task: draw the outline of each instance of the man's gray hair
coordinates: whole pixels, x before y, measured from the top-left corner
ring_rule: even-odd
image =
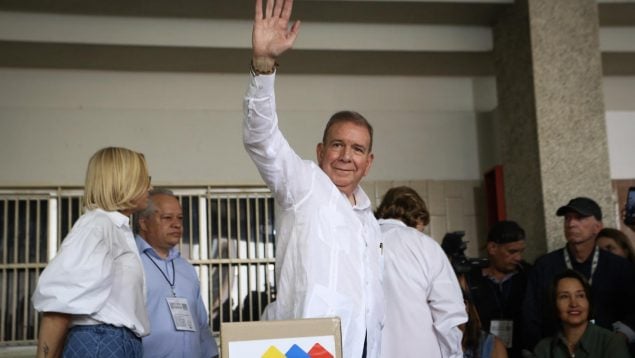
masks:
[[[145,218],[149,217],[156,212],[157,208],[152,199],[153,196],[160,195],[164,195],[176,198],[178,199],[171,190],[164,188],[155,188],[148,192],[148,200],[147,207],[143,210],[138,212],[133,215],[133,232],[138,235],[140,230],[139,221],[140,218]]]

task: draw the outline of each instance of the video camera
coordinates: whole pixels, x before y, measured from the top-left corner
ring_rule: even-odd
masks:
[[[456,274],[461,274],[466,273],[475,268],[483,268],[489,266],[489,260],[486,258],[470,258],[466,257],[465,252],[468,243],[463,241],[464,231],[453,231],[445,234],[441,245],[443,250],[448,257]]]

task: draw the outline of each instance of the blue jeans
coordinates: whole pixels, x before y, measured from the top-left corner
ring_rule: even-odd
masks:
[[[74,326],[68,332],[63,353],[63,358],[142,358],[143,352],[141,338],[137,337],[132,331],[124,327],[117,327],[105,324],[96,325]]]

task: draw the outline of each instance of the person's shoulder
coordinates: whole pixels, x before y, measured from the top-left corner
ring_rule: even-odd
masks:
[[[484,282],[486,278],[487,277],[483,275],[483,269],[480,267],[472,267],[466,274],[468,280],[472,283],[480,282]]]
[[[74,224],[71,230],[68,234],[67,239],[70,239],[77,236],[81,237],[94,236],[101,236],[101,235],[112,231],[116,226],[116,225],[108,214],[109,213],[99,209],[94,210],[88,210],[82,214]]]
[[[186,259],[179,255],[178,257],[174,258],[174,262],[177,268],[177,270],[181,270],[181,271],[194,276],[198,277],[194,265],[192,264]]]
[[[549,357],[549,353],[550,353],[554,338],[552,337],[545,337],[540,340],[536,345],[533,350],[534,354],[534,356],[538,358],[543,357]]]
[[[507,349],[501,339],[495,336],[493,336],[493,344],[491,357],[494,358],[506,358],[508,357],[507,353]]]
[[[85,211],[81,217],[77,220],[76,225],[95,225],[102,224],[102,225],[110,223],[111,221],[107,212],[100,209],[91,209]]]
[[[415,228],[407,226],[404,226],[402,230],[409,236],[410,236],[415,240],[410,240],[412,244],[420,247],[427,253],[434,255],[441,253],[445,255],[439,243],[431,237]]]
[[[531,270],[532,269],[534,265],[528,262],[523,260],[523,262],[522,260],[518,266],[520,267],[521,271],[527,272]]]
[[[556,250],[549,252],[537,258],[533,266],[533,269],[539,269],[552,266],[559,263],[564,260],[563,257],[563,248],[561,248]]]
[[[614,282],[622,282],[620,283],[632,282],[635,278],[635,265],[627,259],[604,250],[600,250],[598,265],[598,274],[604,277],[610,278]]]
[[[518,281],[526,281],[534,266],[525,261],[520,261],[522,262],[518,265],[518,269],[516,273],[512,277],[513,280]]]
[[[439,243],[430,236],[425,233],[421,232],[414,228],[410,228],[416,232],[412,235],[415,235],[422,240],[425,245],[428,246],[432,247],[436,250],[437,248],[441,250],[443,250],[442,249]]]
[[[628,269],[634,269],[635,265],[627,259],[621,256],[612,253],[606,250],[600,250],[599,260],[607,262],[612,264],[612,265],[624,267]]]
[[[587,332],[585,332],[585,336],[590,337],[594,341],[606,347],[609,347],[615,345],[619,346],[624,345],[626,348],[626,342],[624,338],[615,332],[605,328],[599,326],[595,324],[589,324],[587,328]]]

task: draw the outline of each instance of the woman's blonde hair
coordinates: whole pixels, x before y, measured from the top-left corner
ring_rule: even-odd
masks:
[[[150,188],[150,180],[144,155],[122,147],[107,147],[98,151],[91,157],[87,168],[84,192],[84,204],[87,209],[93,209],[100,208],[107,211],[115,211],[135,209],[134,201]]]

